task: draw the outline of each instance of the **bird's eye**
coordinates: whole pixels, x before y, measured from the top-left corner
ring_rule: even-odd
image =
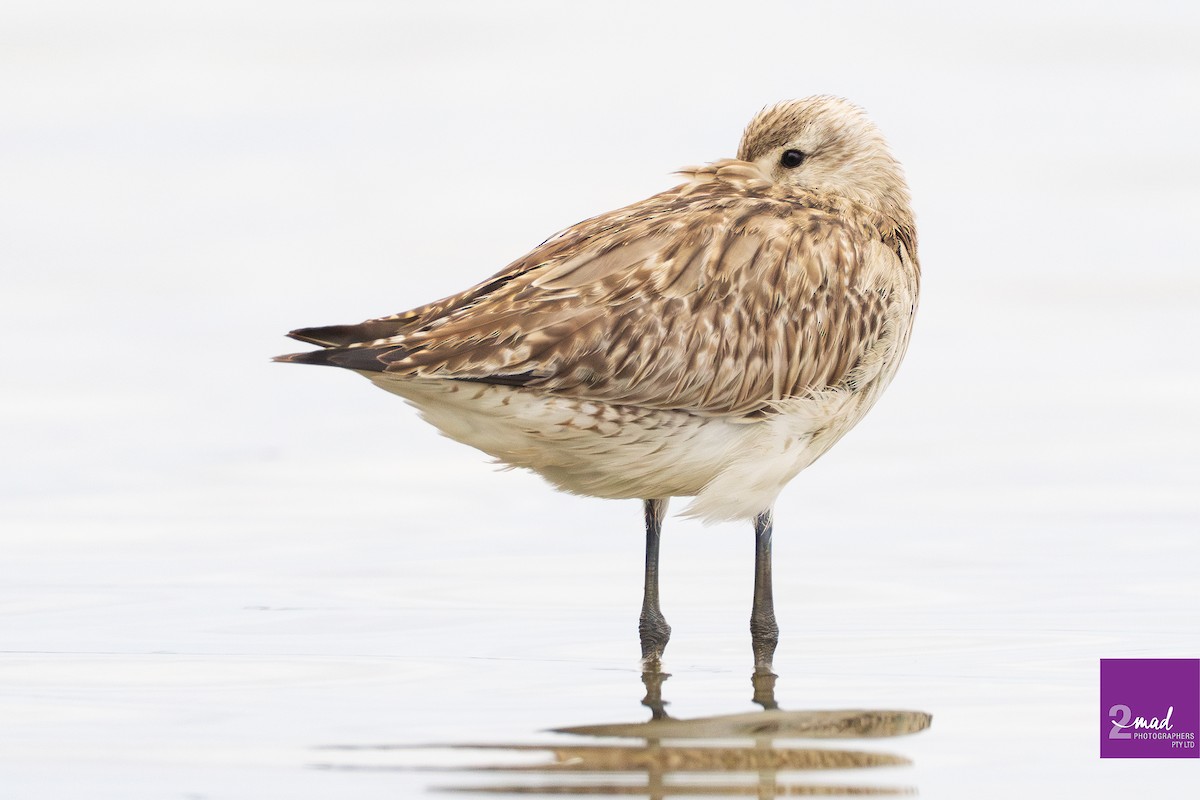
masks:
[[[791,149],[783,152],[780,163],[784,167],[790,169],[800,166],[806,158],[806,154],[798,150]]]

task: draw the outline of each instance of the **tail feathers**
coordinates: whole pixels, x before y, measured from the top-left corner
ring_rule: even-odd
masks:
[[[386,372],[389,366],[408,357],[410,353],[400,346],[332,348],[277,356],[271,359],[275,362],[309,364],[338,367],[367,372]],[[464,381],[516,387],[525,386],[546,376],[531,371],[519,373],[505,373],[478,375],[446,375],[441,377]]]
[[[384,372],[390,363],[403,358],[404,349],[396,346],[380,348],[360,347],[347,348],[333,347],[322,350],[282,355],[271,359],[276,362],[309,364],[340,367],[359,371]]]
[[[376,319],[356,324],[313,327],[297,329],[286,334],[292,339],[320,346],[323,350],[277,356],[273,360],[277,362],[325,365],[365,371],[384,371],[391,362],[401,359],[406,352],[403,347],[393,344],[370,345],[397,335],[407,325],[407,318],[395,317],[388,319]]]
[[[276,356],[271,359],[274,362],[312,364],[334,366],[329,360],[326,351],[319,351],[287,354]]]
[[[395,318],[371,320],[357,324],[314,327],[298,329],[287,333],[289,337],[300,341],[325,347],[343,347],[353,344],[368,343],[395,336],[404,329],[406,322]]]

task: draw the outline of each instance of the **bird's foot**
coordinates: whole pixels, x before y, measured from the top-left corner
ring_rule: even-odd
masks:
[[[646,669],[659,667],[662,656],[669,641],[671,630],[661,612],[656,609],[643,610],[639,623],[639,632],[643,664]]]
[[[779,629],[773,614],[756,614],[752,614],[750,626],[752,635],[752,647],[754,655],[756,672],[771,672],[773,658],[779,639]]]

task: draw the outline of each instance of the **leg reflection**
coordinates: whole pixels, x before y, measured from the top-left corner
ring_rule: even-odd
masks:
[[[775,698],[775,687],[778,676],[769,669],[757,668],[752,676],[753,696],[753,702],[763,707],[764,710],[775,710],[779,708]]]
[[[651,710],[652,720],[670,719],[665,710],[666,703],[662,698],[662,684],[670,675],[662,672],[656,662],[646,668],[642,673],[641,678],[646,690],[646,694],[640,703]]]

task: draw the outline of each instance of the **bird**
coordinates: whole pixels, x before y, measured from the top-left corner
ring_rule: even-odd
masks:
[[[706,521],[751,521],[755,536],[755,579],[750,625],[756,673],[769,673],[779,639],[772,589],[773,507],[782,489],[860,421],[892,380],[909,344],[921,284],[916,231],[906,176],[879,129],[859,106],[839,97],[824,95],[777,103],[760,110],[743,132],[735,157],[677,171],[683,182],[662,192],[564,229],[484,281],[448,298],[364,323],[294,329],[287,336],[321,349],[279,356],[276,361],[341,367],[358,373],[406,401],[444,435],[482,451],[506,466],[532,470],[560,489],[581,495],[642,501],[646,534],[642,609],[638,625],[643,664],[659,664],[671,635],[659,596],[659,551],[663,523],[670,498],[692,498],[683,514]]]

